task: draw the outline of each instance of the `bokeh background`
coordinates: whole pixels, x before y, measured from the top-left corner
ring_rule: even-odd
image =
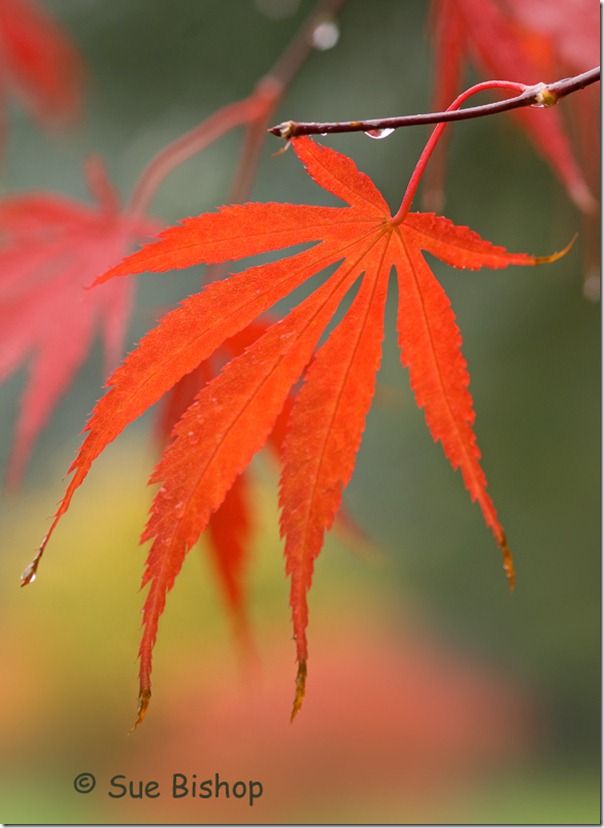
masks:
[[[149,415],[136,424],[101,458],[57,534],[35,586],[20,591],[17,578],[48,526],[82,427],[104,381],[101,350],[96,348],[40,440],[21,490],[2,495],[0,733],[0,815],[3,822],[326,822],[595,823],[599,820],[600,494],[599,306],[582,296],[582,239],[567,257],[550,267],[469,273],[433,264],[457,311],[472,376],[478,433],[491,490],[515,553],[519,587],[509,595],[494,542],[416,409],[396,350],[394,301],[389,304],[381,382],[345,503],[368,537],[366,542],[332,531],[318,564],[311,597],[309,682],[303,711],[293,726],[288,723],[295,667],[277,513],[275,468],[261,456],[254,462],[257,530],[250,573],[250,598],[258,658],[241,663],[204,549],[192,551],[169,599],[156,651],[153,705],[143,727],[129,736],[136,701],[136,661],[142,594],[137,590],[145,553],[136,543],[152,493],[144,484],[155,459]],[[1,177],[5,194],[36,188],[87,198],[80,164],[92,150],[101,154],[125,198],[151,155],[225,102],[244,96],[282,50],[312,4],[287,0],[126,0],[49,0],[44,5],[71,34],[88,66],[85,113],[80,127],[49,139],[19,109],[10,110],[11,131]],[[340,16],[340,41],[329,51],[313,53],[291,87],[276,119],[332,119],[423,111],[429,108],[432,67],[424,1],[349,0]],[[580,218],[549,169],[506,115],[454,126],[445,215],[512,249],[544,254],[562,247],[580,226]],[[225,202],[241,136],[234,132],[169,176],[154,202],[153,214],[167,223]],[[413,128],[376,142],[359,135],[324,140],[351,155],[396,206],[426,137],[426,128]],[[273,158],[277,144],[267,141],[252,196],[258,200],[334,203],[304,175],[292,152]],[[128,348],[151,326],[159,311],[198,289],[200,268],[139,279]],[[264,797],[251,808],[234,800],[170,799],[166,785],[173,772],[264,782]],[[0,389],[0,455],[5,466],[26,373],[23,369]],[[108,799],[108,779],[115,774],[160,781],[165,793],[157,800]],[[85,770],[97,775],[97,790],[86,796],[74,793],[72,777]]]

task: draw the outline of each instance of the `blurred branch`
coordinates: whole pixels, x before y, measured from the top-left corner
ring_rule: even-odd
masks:
[[[313,11],[273,66],[257,83],[249,96],[222,107],[197,126],[166,146],[151,160],[143,171],[135,187],[130,204],[131,210],[138,215],[144,213],[162,182],[176,168],[235,127],[245,125],[247,131],[242,155],[233,187],[234,200],[241,200],[246,197],[255,173],[262,141],[271,117],[289,85],[314,47],[314,33],[321,24],[332,19],[346,0],[319,0]]]
[[[553,106],[560,99],[600,80],[600,66],[578,75],[560,80],[549,84],[523,85],[523,91],[512,97],[504,100],[460,110],[372,119],[334,122],[298,122],[291,120],[280,123],[270,128],[269,133],[286,140],[303,135],[320,135],[355,132],[375,133],[374,137],[379,137],[379,133],[409,126],[452,122],[487,116],[514,109],[530,106],[541,108]]]

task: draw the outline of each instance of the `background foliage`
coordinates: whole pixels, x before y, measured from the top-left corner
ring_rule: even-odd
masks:
[[[134,427],[102,461],[65,522],[34,589],[18,592],[18,575],[45,529],[87,413],[100,393],[103,365],[98,347],[37,446],[23,491],[3,496],[2,610],[4,683],[0,716],[5,751],[0,776],[3,821],[310,821],[597,821],[599,732],[599,308],[582,298],[580,245],[554,267],[471,273],[433,264],[452,299],[463,333],[487,474],[515,556],[520,587],[511,597],[482,518],[427,433],[398,360],[391,306],[381,383],[346,502],[375,544],[375,550],[355,550],[346,539],[332,538],[317,566],[310,633],[319,653],[300,720],[289,727],[291,664],[286,586],[276,527],[275,472],[260,460],[259,496],[262,502],[252,594],[263,677],[242,680],[209,569],[192,554],[168,603],[156,660],[156,703],[144,728],[129,740],[140,596],[136,592],[143,553],[135,544],[149,496],[143,485],[154,460],[147,419]],[[70,32],[89,64],[85,119],[80,129],[50,140],[15,109],[2,178],[6,193],[41,187],[86,198],[79,162],[92,150],[100,152],[125,196],[149,156],[223,103],[246,94],[290,38],[310,4],[257,2],[53,0],[45,5]],[[381,0],[373,4],[350,1],[341,14],[341,37],[336,49],[313,55],[295,81],[277,118],[332,119],[427,110],[430,97],[430,54],[424,2]],[[444,215],[511,249],[544,254],[562,246],[581,223],[558,183],[506,115],[454,126]],[[116,804],[97,793],[78,799],[70,783],[77,771],[93,770],[101,781],[118,772],[155,779],[181,769],[263,778],[267,794],[251,815],[228,804],[214,810],[201,801]],[[239,137],[232,134],[174,173],[161,189],[152,211],[168,223],[225,202]],[[324,139],[367,171],[395,206],[427,134],[417,127],[375,143],[361,135]],[[253,198],[318,203],[322,197],[290,154],[274,159],[277,144],[267,140]],[[137,278],[138,303],[128,339],[131,347],[163,308],[198,289],[199,268],[187,273]],[[8,457],[23,371],[0,389],[1,457]],[[292,6],[293,14],[278,20],[261,11]],[[433,707],[419,709],[427,687],[434,693]],[[451,735],[450,720],[460,720],[463,737]],[[422,673],[417,662],[439,665]],[[460,669],[468,686],[451,678]]]

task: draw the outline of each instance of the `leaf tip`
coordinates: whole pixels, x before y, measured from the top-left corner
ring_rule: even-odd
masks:
[[[27,586],[36,580],[38,567],[51,533],[48,533],[43,539],[34,557],[23,571],[20,577],[20,583],[21,587]]]
[[[23,587],[28,585],[34,582],[37,576],[33,562],[29,563],[23,572],[20,577],[20,586]]]
[[[306,680],[307,674],[307,664],[305,659],[298,662],[298,667],[295,684],[295,693],[294,700],[290,717],[290,722],[293,722],[301,708],[305,693]]]
[[[132,727],[129,732],[132,734],[144,720],[150,703],[151,695],[151,690],[147,688],[141,690],[139,695],[136,719]]]
[[[565,256],[572,248],[579,234],[575,233],[567,245],[561,250],[545,256],[537,256],[533,257],[533,263],[536,265],[552,263]]]
[[[516,574],[511,551],[510,551],[505,534],[503,532],[500,542],[500,546],[503,557],[503,567],[506,574],[508,585],[510,592],[514,591],[516,584]]]

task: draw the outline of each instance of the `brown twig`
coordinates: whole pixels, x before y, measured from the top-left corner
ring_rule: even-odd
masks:
[[[458,121],[487,116],[514,109],[528,106],[547,107],[554,105],[560,99],[600,80],[600,66],[578,75],[552,82],[526,86],[521,93],[505,100],[459,110],[372,119],[334,122],[297,122],[292,120],[286,121],[269,128],[269,133],[287,140],[302,135],[320,135],[355,132],[368,132],[397,129],[402,127]]]

